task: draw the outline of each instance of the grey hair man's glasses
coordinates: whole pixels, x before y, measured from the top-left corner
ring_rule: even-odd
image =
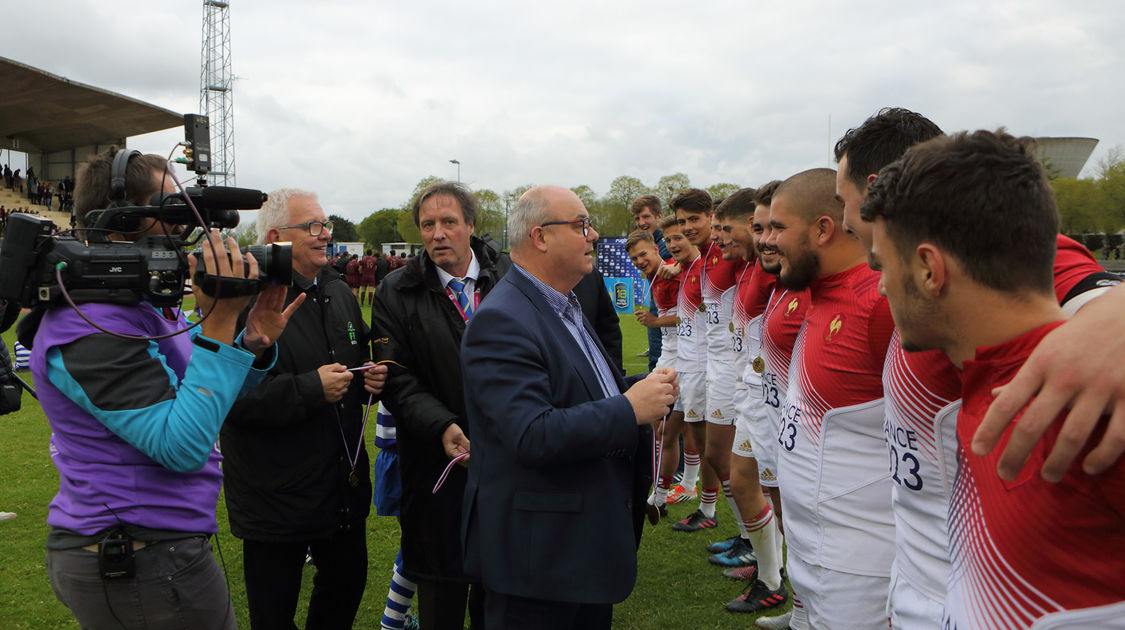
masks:
[[[330,234],[334,228],[334,223],[331,221],[324,222],[318,221],[311,221],[309,222],[284,226],[280,226],[276,229],[305,228],[308,230],[309,235],[315,237],[320,235],[322,231],[326,229]]]

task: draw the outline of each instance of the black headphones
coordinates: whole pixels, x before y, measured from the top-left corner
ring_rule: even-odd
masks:
[[[133,157],[142,155],[140,151],[136,150],[119,150],[115,155],[112,166],[111,175],[111,188],[109,208],[124,207],[130,205],[126,198],[126,174],[128,163]]]

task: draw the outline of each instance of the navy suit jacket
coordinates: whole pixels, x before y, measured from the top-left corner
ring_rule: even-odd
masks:
[[[463,506],[462,539],[467,574],[478,577],[489,591],[542,600],[601,604],[622,602],[631,592],[636,578],[636,547],[639,542],[645,499],[651,480],[651,428],[637,426],[632,406],[622,394],[606,398],[591,365],[561,320],[527,277],[514,269],[504,277],[473,316],[463,339],[461,354],[471,439],[471,456]],[[627,382],[614,371],[616,386],[625,392]],[[605,355],[589,322],[584,319],[585,328]]]

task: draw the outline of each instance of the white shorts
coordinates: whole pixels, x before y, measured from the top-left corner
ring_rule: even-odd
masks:
[[[680,409],[684,414],[684,421],[688,423],[704,422],[707,399],[706,372],[690,372],[686,373],[680,372],[679,376],[680,394],[679,401],[681,405]]]
[[[749,394],[748,388],[741,382],[736,385],[733,395],[733,405],[736,413],[735,432],[731,451],[733,455],[746,458],[755,458],[755,452],[754,445],[751,440],[749,426],[750,420],[744,412],[747,408],[746,401]]]
[[[730,426],[734,424],[736,414],[733,401],[733,394],[735,389],[736,381],[732,364],[713,364],[709,362],[709,368],[707,372],[707,421],[716,425]]]
[[[760,398],[754,397],[753,399],[763,402],[761,409],[763,410],[763,422],[756,425],[752,437],[752,442],[756,448],[756,457],[758,461],[761,485],[773,488],[779,487],[776,475],[778,468],[778,436],[780,429],[780,411],[766,404]]]
[[[761,387],[750,386],[745,388],[746,394],[740,397],[738,392],[743,389],[740,385],[740,390],[736,390],[735,407],[738,418],[736,428],[734,452],[745,457],[753,457],[757,460],[760,486],[772,488],[779,487],[776,475],[777,467],[777,431],[760,396]],[[750,442],[750,454],[743,455],[739,450],[743,442]]]
[[[808,627],[820,630],[844,629],[853,630],[885,630],[889,627],[886,610],[890,582],[890,578],[866,576],[840,572],[805,563],[791,551],[787,555],[787,569],[794,596],[799,598],[808,616]],[[806,630],[796,625],[790,625],[795,630]]]
[[[906,630],[917,628],[942,628],[944,608],[944,602],[932,599],[911,584],[899,574],[896,569],[892,567],[890,594],[887,606],[887,614],[890,618],[892,628]]]

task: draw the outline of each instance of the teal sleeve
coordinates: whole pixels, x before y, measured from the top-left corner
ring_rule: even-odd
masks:
[[[147,347],[135,353],[124,352],[124,359],[118,358],[114,364],[116,388],[133,390],[127,394],[134,399],[126,409],[110,401],[122,400],[105,385],[104,365],[99,375],[95,362],[81,360],[82,353],[53,347],[47,351],[47,374],[51,383],[76,404],[121,438],[168,469],[183,472],[199,470],[206,464],[224,419],[248,379],[254,357],[251,353],[215,341],[197,333],[192,336],[193,353],[182,380],[168,367],[154,342],[147,342]],[[82,339],[69,345],[81,344]]]

